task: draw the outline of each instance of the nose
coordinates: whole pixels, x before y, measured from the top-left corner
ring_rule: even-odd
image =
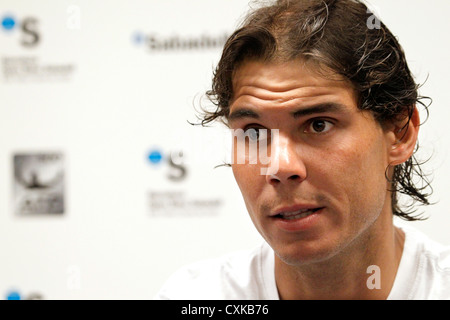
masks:
[[[273,185],[293,183],[298,183],[303,181],[306,179],[307,175],[306,167],[301,155],[298,144],[288,137],[284,137],[280,134],[277,142],[274,142],[271,146],[271,160],[266,172],[266,181]]]

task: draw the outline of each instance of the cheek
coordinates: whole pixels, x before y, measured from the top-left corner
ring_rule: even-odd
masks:
[[[349,211],[371,211],[371,206],[383,204],[387,188],[387,181],[385,177],[385,172],[387,165],[386,156],[381,140],[362,140],[366,142],[353,141],[342,146],[333,152],[329,153],[324,164],[332,176],[327,179],[330,190],[336,194],[342,204],[346,203]]]
[[[261,232],[262,230],[259,226],[259,222],[257,216],[259,205],[261,201],[261,196],[263,192],[265,180],[264,176],[257,175],[257,170],[258,166],[252,165],[239,165],[235,164],[231,166],[236,181],[243,197],[243,199],[250,217],[258,230]]]
[[[233,174],[238,185],[245,200],[255,201],[254,200],[256,196],[259,192],[262,186],[260,182],[261,177],[257,174],[258,170],[258,166],[254,165],[234,164],[233,163],[232,168]]]

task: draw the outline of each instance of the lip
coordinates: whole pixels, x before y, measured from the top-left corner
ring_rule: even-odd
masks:
[[[282,230],[282,231],[291,233],[294,232],[302,232],[307,231],[311,229],[320,222],[322,216],[324,211],[325,207],[316,206],[312,205],[293,205],[295,206],[284,207],[276,210],[271,216],[276,227]],[[314,212],[306,216],[294,219],[287,219],[280,216],[281,213],[288,213],[294,212],[300,210],[313,210]]]
[[[295,205],[294,205],[282,207],[274,211],[270,216],[275,217],[283,213],[290,213],[295,212],[301,210],[314,210],[322,208],[322,207],[315,205],[301,204],[297,204]]]

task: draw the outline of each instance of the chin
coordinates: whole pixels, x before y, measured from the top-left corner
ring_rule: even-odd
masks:
[[[277,257],[286,264],[293,266],[300,266],[317,263],[321,263],[326,261],[334,257],[341,251],[339,246],[335,246],[328,244],[318,242],[320,243],[292,243],[288,245],[272,246],[274,250]]]

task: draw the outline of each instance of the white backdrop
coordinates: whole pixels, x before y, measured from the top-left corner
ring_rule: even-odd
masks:
[[[261,241],[250,220],[229,168],[212,169],[226,157],[227,147],[219,128],[191,127],[186,120],[196,121],[194,109],[209,86],[213,69],[220,56],[220,44],[226,34],[230,34],[248,8],[248,0],[142,0],[126,1],[49,0],[44,3],[28,0],[2,0],[0,4],[0,68],[0,298],[5,299],[14,292],[24,299],[151,299],[169,275],[184,264],[235,250],[250,248]],[[436,240],[450,245],[450,199],[447,195],[450,173],[449,157],[450,135],[447,126],[450,101],[447,76],[450,70],[450,47],[448,42],[450,2],[443,0],[372,0],[375,10],[398,38],[405,49],[410,66],[420,83],[426,81],[420,93],[433,98],[430,117],[421,130],[422,158],[432,157],[424,169],[434,171],[434,206],[423,209],[430,220],[413,223]],[[29,160],[40,173],[40,181],[32,179],[32,171],[14,161],[14,155],[24,155],[31,159],[36,153],[59,157],[46,167],[41,160]],[[64,211],[50,214],[38,213],[40,206],[51,203],[50,192],[63,199]],[[37,185],[54,171],[62,172],[62,182],[46,189]],[[15,169],[29,181],[26,188],[13,173]],[[168,163],[170,152],[176,161]]]

